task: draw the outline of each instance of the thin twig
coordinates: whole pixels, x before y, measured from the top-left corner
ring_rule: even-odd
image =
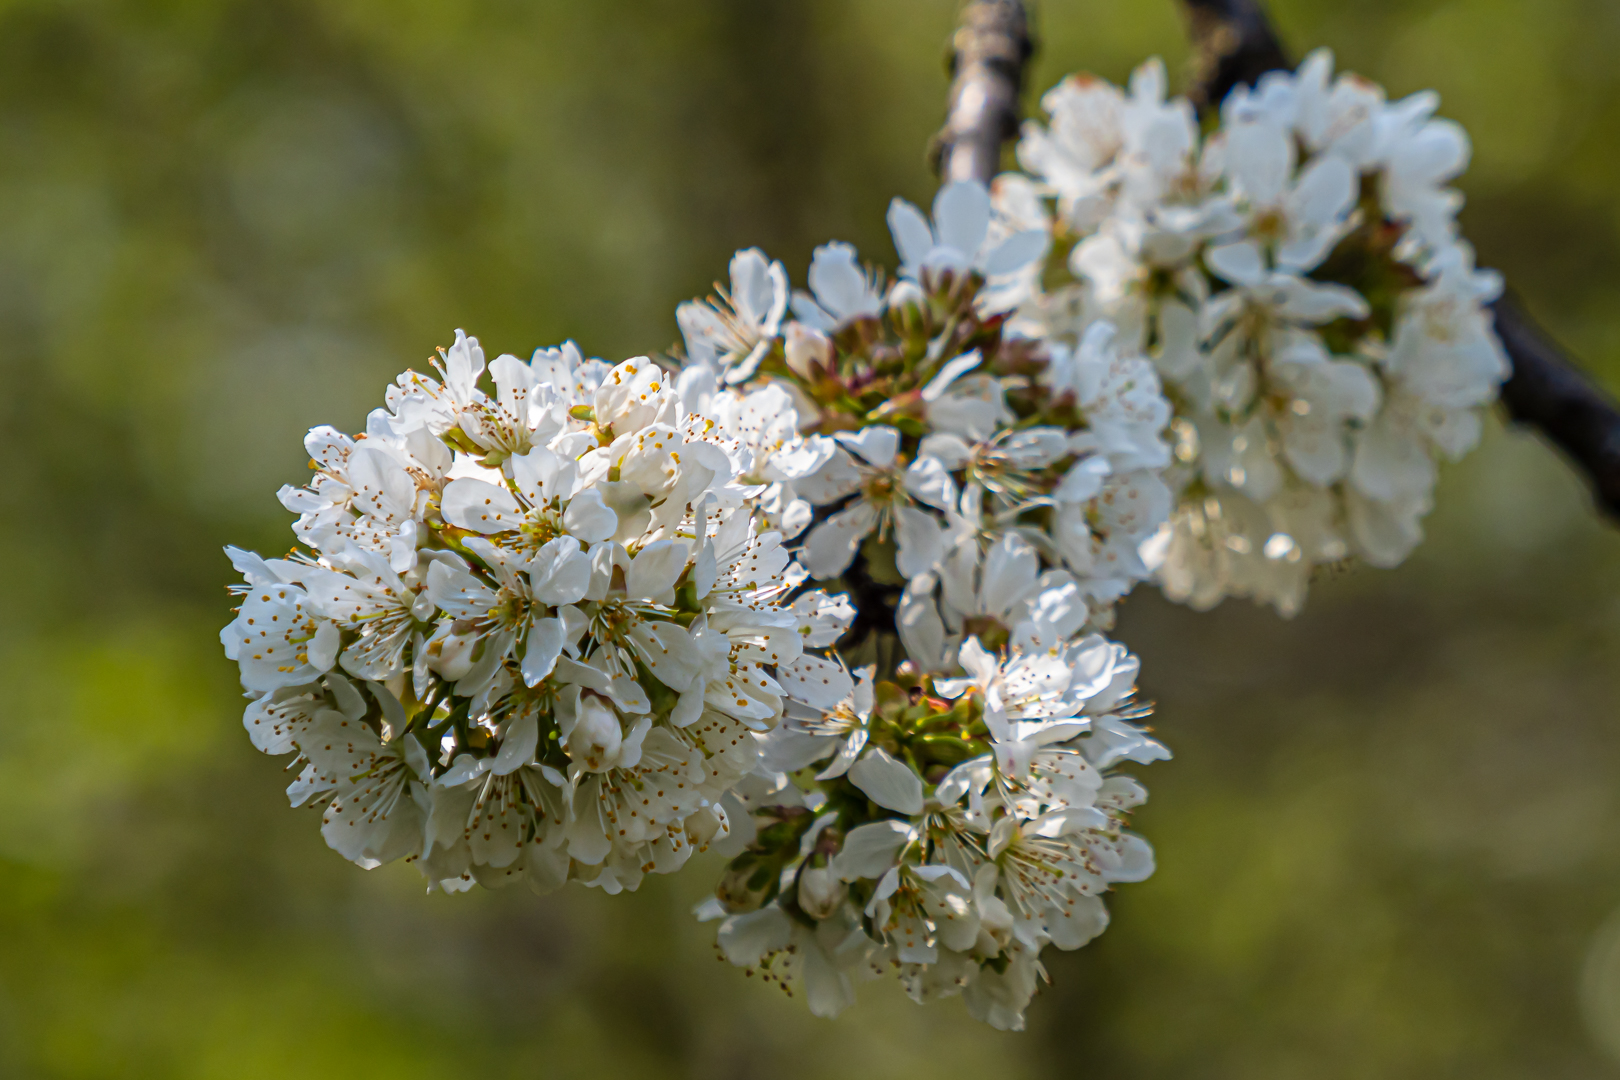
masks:
[[[1022,115],[1021,100],[1025,69],[1033,51],[1025,8],[1021,0],[973,0],[963,8],[952,45],[949,67],[951,75],[947,121],[930,146],[931,161],[942,181],[975,180],[988,184],[999,171],[1003,144],[1017,136]],[[844,652],[883,664],[889,663],[887,641],[896,635],[895,612],[902,587],[877,581],[870,574],[863,558],[857,558],[843,578],[858,616],[844,640]]]
[[[1495,327],[1512,365],[1512,375],[1502,388],[1501,401],[1511,420],[1539,431],[1544,438],[1560,449],[1588,480],[1599,508],[1620,520],[1620,409],[1526,313],[1511,294],[1493,305]],[[1236,85],[1254,83],[1268,71],[1288,69],[1291,64],[1258,0],[1180,0],[1196,48],[1195,84],[1188,95],[1203,112],[1216,107]]]
[[[962,11],[959,27],[953,38],[950,65],[952,79],[946,124],[935,139],[931,152],[937,172],[943,182],[970,179],[988,183],[999,170],[1003,144],[1018,135],[1024,72],[1033,50],[1024,4],[1019,0],[973,0]]]

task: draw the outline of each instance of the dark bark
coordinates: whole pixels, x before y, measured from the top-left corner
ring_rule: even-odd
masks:
[[[892,664],[881,664],[885,651],[892,653],[893,647],[884,643],[885,638],[897,638],[896,609],[903,587],[878,582],[869,574],[864,552],[860,554],[842,578],[856,612],[856,618],[844,640],[843,652],[848,657],[856,657],[854,664],[869,662],[879,663],[880,671],[886,675],[892,672]]]
[[[1268,71],[1291,69],[1292,65],[1258,0],[1182,0],[1181,7],[1186,18],[1194,47],[1193,84],[1188,95],[1201,113],[1218,106],[1234,87],[1242,84],[1253,85]]]
[[[1620,409],[1528,315],[1511,294],[1492,305],[1496,329],[1511,363],[1512,375],[1502,388],[1501,401],[1510,419],[1538,431],[1549,442],[1560,449],[1589,482],[1598,506],[1612,518],[1620,519]],[[1237,84],[1253,84],[1268,71],[1292,66],[1258,0],[1180,0],[1198,55],[1195,65],[1195,83],[1188,95],[1202,112],[1215,108]]]
[[[1524,310],[1511,294],[1492,305],[1496,329],[1512,363],[1513,374],[1501,389],[1501,401],[1512,420],[1536,429],[1586,475],[1598,504],[1610,517],[1620,518],[1620,410],[1612,398],[1591,383],[1567,358],[1565,353]]]
[[[1021,100],[1025,68],[1033,50],[1025,9],[1021,0],[974,0],[963,9],[958,30],[953,37],[950,64],[952,78],[946,124],[936,137],[931,152],[941,181],[973,179],[988,183],[999,171],[1003,143],[1017,136],[1022,115]]]

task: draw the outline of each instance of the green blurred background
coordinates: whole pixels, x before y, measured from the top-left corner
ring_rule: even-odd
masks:
[[[888,983],[863,986],[860,1008],[830,1024],[714,959],[711,931],[686,917],[716,869],[701,862],[632,896],[427,895],[408,866],[363,873],[324,848],[311,814],[286,809],[278,764],[253,752],[238,723],[242,703],[215,636],[228,611],[226,541],[277,553],[291,541],[274,489],[305,475],[300,433],[319,422],[356,430],[392,375],[465,327],[498,353],[574,338],[612,358],[669,346],[675,301],[704,292],[735,247],[761,243],[801,282],[814,244],[837,237],[892,260],[882,216],[889,196],[930,197],[922,150],[943,109],[942,59],[956,0],[121,0],[0,1],[0,443],[8,463],[0,508],[0,1077],[650,1076],[669,1077],[1602,1077],[1620,1072],[1620,536],[1594,519],[1580,486],[1534,437],[1493,426],[1482,450],[1444,476],[1429,541],[1402,570],[1325,575],[1293,623],[1238,602],[1199,616],[1140,593],[1121,619],[1177,760],[1143,771],[1154,797],[1139,821],[1159,852],[1160,874],[1115,896],[1113,929],[1087,951],[1058,957],[1021,1037],[979,1028],[956,1002],[920,1010]],[[1433,85],[1476,143],[1465,223],[1481,252],[1612,388],[1620,383],[1620,4],[1599,0],[1280,1],[1275,16],[1295,49],[1322,44],[1399,95]],[[1046,0],[1034,87],[1080,68],[1119,78],[1149,54],[1184,62],[1182,30],[1169,0]]]

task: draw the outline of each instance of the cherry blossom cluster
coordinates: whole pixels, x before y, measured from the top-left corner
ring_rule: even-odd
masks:
[[[1216,129],[1204,136],[1188,101],[1166,98],[1164,69],[1156,60],[1138,70],[1125,90],[1085,75],[1067,78],[1041,100],[1049,123],[1027,125],[1017,153],[1027,174],[1000,178],[997,203],[1008,217],[1036,228],[1051,215],[1057,243],[1045,284],[1017,312],[1015,331],[1058,345],[1083,343],[1090,327],[1106,321],[1126,348],[1152,357],[1174,408],[1175,464],[1166,475],[1178,495],[1171,522],[1146,550],[1168,595],[1203,609],[1228,595],[1251,596],[1290,614],[1300,608],[1313,567],[1357,555],[1376,567],[1398,565],[1421,539],[1421,520],[1431,506],[1438,460],[1459,458],[1479,441],[1482,408],[1492,401],[1509,368],[1485,307],[1502,289],[1496,274],[1477,270],[1454,221],[1462,197],[1448,186],[1468,164],[1470,145],[1460,126],[1434,117],[1439,100],[1432,92],[1389,103],[1379,87],[1353,75],[1334,76],[1331,54],[1318,51],[1294,73],[1274,73],[1225,100]]]
[[[855,594],[862,631],[841,644],[847,667],[827,677],[832,706],[788,700],[781,724],[758,737],[761,759],[722,799],[733,834],[717,846],[734,859],[699,916],[718,920],[721,955],[789,990],[801,982],[812,1012],[830,1017],[853,1002],[855,981],[893,973],[918,1002],[961,994],[973,1015],[1001,1029],[1017,1029],[1043,975],[1042,950],[1081,947],[1107,926],[1103,892],[1152,873],[1152,850],[1126,826],[1146,792],[1115,766],[1169,756],[1141,725],[1149,710],[1135,698],[1136,658],[1103,637],[1117,601],[1152,572],[1139,552],[1167,521],[1173,499],[1160,474],[1173,460],[1166,432],[1172,413],[1153,365],[1101,322],[1072,345],[1006,333],[1010,314],[1030,305],[1051,241],[1046,224],[1003,211],[983,185],[959,181],[940,190],[931,217],[897,199],[889,212],[901,269],[892,282],[839,242],[815,250],[806,291],[792,292],[784,267],[752,248],[734,256],[728,285],[677,310],[687,355],[676,386],[687,408],[747,432],[765,525],[797,541],[800,563],[814,580]]]
[[[1102,896],[1114,883],[1143,881],[1155,868],[1150,846],[1126,829],[1130,811],[1147,797],[1140,784],[1112,768],[1122,761],[1151,762],[1169,755],[1138,723],[1148,711],[1133,699],[1138,662],[1123,647],[1092,634],[1045,650],[1006,649],[993,653],[971,636],[959,651],[960,679],[935,678],[902,669],[894,681],[874,682],[873,668],[861,668],[847,698],[829,714],[795,714],[766,737],[763,763],[729,796],[751,812],[751,833],[731,837],[733,845],[746,844],[699,917],[720,919],[719,946],[726,959],[787,987],[800,977],[812,1012],[830,1017],[854,1002],[854,982],[897,974],[907,994],[920,1003],[961,994],[973,1016],[1003,1030],[1022,1030],[1025,1010],[1045,973],[1039,957],[1047,945],[1074,950],[1095,938],[1109,923]]]
[[[356,437],[323,426],[308,433],[312,481],[280,491],[299,545],[277,560],[230,548],[240,604],[220,638],[249,696],[243,723],[257,749],[292,758],[291,803],[317,809],[326,843],[365,868],[405,858],[445,892],[524,881],[542,893],[572,881],[618,893],[711,847],[731,860],[698,916],[718,921],[719,953],[833,1016],[854,1002],[856,981],[893,975],[917,1002],[960,995],[975,1018],[1016,1031],[1045,974],[1043,950],[1080,948],[1107,928],[1106,891],[1153,873],[1153,850],[1128,827],[1147,792],[1120,768],[1170,756],[1145,725],[1136,658],[1109,638],[1116,604],[1143,580],[1200,609],[1236,594],[1297,611],[1314,567],[1352,557],[1393,567],[1419,542],[1440,461],[1467,453],[1508,366],[1485,307],[1501,290],[1456,231],[1467,138],[1426,93],[1395,103],[1321,54],[1231,95],[1209,134],[1152,61],[1124,87],[1073,76],[1047,94],[1017,148],[1023,172],[942,187],[929,215],[897,198],[887,214],[899,258],[893,278],[838,242],[816,249],[803,291],[761,250],[738,251],[714,297],[679,305],[680,352],[610,365],[567,345],[492,361],[461,331],[428,373],[405,372]]]
[[[723,419],[688,411],[662,369],[645,357],[613,365],[583,358],[573,343],[537,352],[529,363],[505,354],[486,367],[478,341],[459,333],[432,376],[402,374],[358,437],[316,427],[305,441],[315,475],[307,486],[280,491],[301,547],[280,560],[227,549],[244,580],[236,619],[220,635],[251,699],[243,723],[260,751],[296,755],[290,801],[319,808],[327,844],[367,869],[400,858],[415,861],[433,886],[449,891],[525,880],[539,892],[576,880],[612,892],[636,887],[645,873],[669,873],[731,827],[721,800],[759,761],[759,736],[779,724],[789,701],[806,710],[837,705],[828,681],[844,669],[813,651],[833,644],[854,617],[846,601],[803,587],[807,576],[766,521],[746,406]],[[787,435],[772,450],[784,469],[806,450]]]

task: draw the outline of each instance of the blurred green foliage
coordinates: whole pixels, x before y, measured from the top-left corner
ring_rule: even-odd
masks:
[[[1201,616],[1139,594],[1121,620],[1178,760],[1145,771],[1154,798],[1139,822],[1160,853],[1159,876],[1114,897],[1114,928],[1087,951],[1059,957],[1023,1037],[979,1029],[956,1003],[919,1010],[887,983],[865,987],[860,1008],[831,1025],[712,959],[711,931],[686,917],[717,867],[699,863],[632,896],[425,895],[409,867],[362,873],[324,848],[312,815],[284,807],[283,775],[242,736],[233,670],[218,652],[228,540],[276,553],[291,541],[273,489],[303,475],[300,434],[317,422],[356,429],[392,375],[464,326],[496,351],[526,352],[571,336],[613,359],[670,345],[675,301],[704,292],[735,247],[760,243],[801,279],[814,244],[836,237],[890,259],[882,215],[890,195],[930,196],[922,149],[940,117],[955,0],[76,0],[5,0],[0,18],[0,521],[0,1077],[656,1076],[1602,1077],[1620,1065],[1620,614],[1620,538],[1592,517],[1579,484],[1532,436],[1494,429],[1481,452],[1445,476],[1429,542],[1402,570],[1325,576],[1295,622],[1237,603]],[[1433,85],[1476,143],[1465,223],[1481,252],[1611,387],[1620,383],[1620,6],[1600,0],[1278,0],[1276,18],[1296,48],[1322,44],[1399,95]],[[1120,79],[1146,55],[1186,56],[1170,2],[1044,2],[1036,88],[1078,68]]]

